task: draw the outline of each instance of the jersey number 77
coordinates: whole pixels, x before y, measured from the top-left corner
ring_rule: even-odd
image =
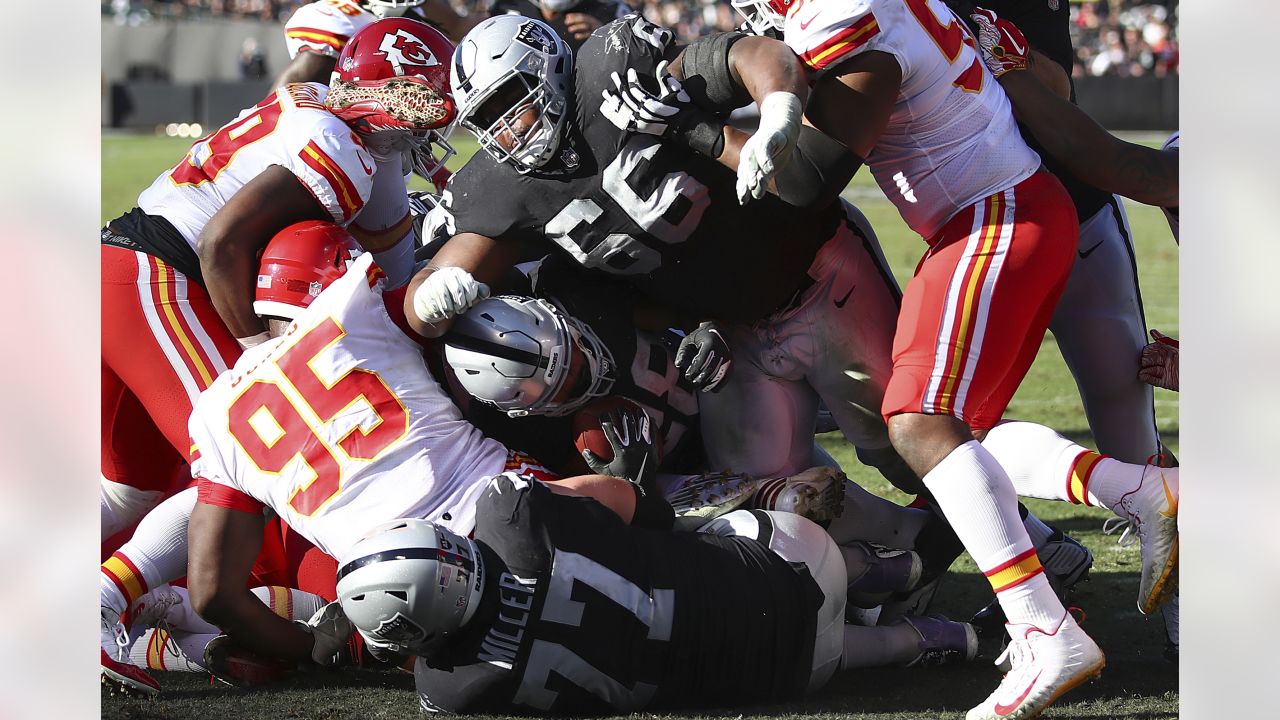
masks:
[[[229,432],[261,472],[280,475],[297,457],[315,477],[300,481],[288,502],[302,516],[311,516],[341,491],[345,468],[350,468],[353,461],[371,461],[408,434],[409,415],[405,406],[376,372],[354,367],[330,382],[317,373],[314,363],[319,355],[347,334],[332,317],[305,331],[275,362],[283,378],[283,387],[274,380],[254,379],[231,404],[228,414]],[[334,441],[325,441],[316,430],[341,418],[346,423],[355,421],[350,430]],[[305,477],[307,472],[299,470],[294,475]]]

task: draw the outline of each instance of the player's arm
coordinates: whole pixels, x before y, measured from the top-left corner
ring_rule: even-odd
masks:
[[[249,340],[265,332],[265,327],[252,309],[259,253],[275,233],[290,224],[306,220],[332,220],[331,216],[310,191],[291,171],[281,166],[273,165],[251,180],[211,217],[197,239],[196,251],[206,286],[214,306],[235,337]]]
[[[1104,191],[1118,194],[1143,203],[1165,207],[1177,206],[1179,202],[1178,156],[1176,152],[1163,151],[1123,141],[1108,132],[1078,107],[1054,93],[1034,73],[1015,71],[1001,75],[1000,82],[1011,102],[1017,119],[1027,127],[1044,149],[1079,179]]]
[[[298,53],[275,80],[275,88],[292,83],[314,82],[328,85],[333,71],[336,65],[336,57],[317,52],[309,51],[304,49]]]
[[[861,157],[868,155],[887,127],[901,81],[901,69],[896,59],[890,54],[878,51],[867,51],[841,64],[838,69],[823,76],[815,85],[814,96],[805,113],[815,127],[831,136]]]
[[[197,502],[190,518],[189,535],[188,589],[193,607],[200,615],[247,649],[269,656],[300,662],[311,657],[313,637],[293,623],[278,616],[248,590],[246,584],[261,546],[265,521],[261,513]]]
[[[607,475],[592,474],[575,476],[546,483],[546,487],[556,494],[565,496],[590,497],[617,514],[624,523],[630,524],[635,514],[637,506],[637,494],[634,486],[625,480]]]
[[[405,300],[405,315],[411,327],[423,337],[434,338],[442,336],[452,324],[452,319],[489,295],[489,285],[501,282],[508,269],[519,260],[520,244],[513,242],[502,242],[476,233],[460,233],[447,241],[426,266],[413,277],[409,284]]]

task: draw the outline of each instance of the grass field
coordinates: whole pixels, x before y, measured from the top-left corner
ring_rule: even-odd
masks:
[[[1108,666],[1101,679],[1068,695],[1046,716],[1059,719],[1112,718],[1142,719],[1178,717],[1177,666],[1162,659],[1164,636],[1160,617],[1144,618],[1135,608],[1139,556],[1137,545],[1123,548],[1100,531],[1107,512],[1051,502],[1027,501],[1035,513],[1086,543],[1096,555],[1091,579],[1080,587],[1073,602],[1087,613],[1086,628],[1107,652]],[[211,685],[207,677],[166,673],[161,678],[165,693],[147,701],[102,693],[103,717],[137,719],[228,717],[238,720],[296,718],[333,720],[413,717],[418,711],[410,676],[399,674],[347,671],[307,675],[291,685],[251,690],[235,690]],[[999,672],[991,665],[996,649],[986,646],[978,661],[965,666],[929,671],[875,670],[839,675],[825,690],[799,704],[709,715],[736,718],[779,717],[788,720],[962,718],[965,710],[985,698],[999,681]],[[1153,208],[1130,204],[1128,209],[1137,248],[1148,325],[1178,335],[1178,254],[1161,213]],[[189,141],[155,137],[111,136],[103,137],[103,222],[131,208],[139,192],[184,153]],[[1046,337],[1035,365],[1010,405],[1008,416],[1044,423],[1087,445],[1091,440],[1078,395],[1051,337]],[[872,220],[899,281],[905,284],[921,252],[921,241],[908,230],[864,170],[846,193]],[[990,592],[966,554],[953,568],[933,609],[954,618],[966,618],[988,601]],[[819,437],[852,478],[883,496],[902,502],[903,496],[857,462],[848,445],[834,434]],[[1165,442],[1178,453],[1178,395],[1156,390],[1157,418]],[[461,157],[469,156],[475,146],[459,143]],[[1151,136],[1140,140],[1157,143],[1164,137]]]

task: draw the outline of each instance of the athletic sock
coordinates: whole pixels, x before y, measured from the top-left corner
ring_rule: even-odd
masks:
[[[997,460],[978,441],[970,441],[957,447],[931,470],[923,479],[965,547],[991,584],[1010,623],[1050,627],[1063,615],[1064,608],[1049,585],[1030,539],[1021,521],[1013,485]]]
[[[147,630],[130,648],[129,657],[130,663],[139,667],[157,670],[201,673],[206,671],[203,667],[204,649],[211,640],[219,634],[216,630],[211,633],[192,633],[155,628]]]
[[[1009,422],[997,426],[990,431],[982,443],[1007,471],[1019,495],[1038,498],[1063,500],[1076,504],[1113,508],[1123,496],[1139,488],[1148,466],[1125,463],[1101,455],[1063,437],[1049,427],[1027,422]]]
[[[197,488],[190,488],[164,501],[145,516],[130,540],[101,565],[101,595],[104,606],[123,611],[152,588],[186,575],[187,564],[187,531],[190,516],[196,502]],[[107,585],[113,585],[117,593],[111,593]]]

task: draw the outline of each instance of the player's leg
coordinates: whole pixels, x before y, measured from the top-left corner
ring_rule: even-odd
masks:
[[[1037,676],[1025,678],[1018,662],[1004,683],[1025,681],[1026,689],[1018,705],[1036,713],[1060,694],[1102,668],[1102,652],[1075,624],[1050,586],[1019,514],[1012,482],[995,457],[973,438],[969,429],[993,426],[1030,365],[1067,276],[1075,249],[1077,228],[1073,210],[1060,183],[1046,173],[1038,173],[1015,187],[987,198],[956,215],[941,232],[907,288],[894,345],[894,369],[884,407],[894,445],[923,480],[973,559],[989,580],[1010,622],[1009,631],[1020,653],[1033,643]],[[1068,643],[1083,649],[1079,656],[1068,653]],[[985,718],[983,706],[973,711]]]
[[[1049,428],[1028,422],[1006,422],[990,430],[983,443],[1007,470],[1018,493],[1030,497],[1061,500],[1077,504],[1105,507],[1134,524],[1142,544],[1142,563],[1138,607],[1144,613],[1153,613],[1173,589],[1178,560],[1179,541],[1177,523],[1179,497],[1179,469],[1128,463],[1100,455],[1063,437]]]
[[[752,327],[734,324],[726,328],[725,335],[733,353],[734,366],[723,388],[713,393],[701,393],[699,399],[699,422],[710,470],[723,470],[727,468],[759,478],[783,477],[795,474],[811,466],[817,396],[793,369],[779,363],[777,353],[770,350],[779,341],[774,333],[775,324],[772,318]]]
[[[102,360],[134,394],[173,448],[186,458],[191,454],[187,423],[196,396],[233,363],[240,353],[239,345],[222,322],[204,290],[165,263],[149,255],[107,246],[102,247]]]
[[[1146,330],[1131,233],[1121,200],[1114,196],[1111,202],[1081,224],[1078,256],[1050,326],[1063,356],[1077,383],[1098,451],[1126,462],[1141,463],[1161,451],[1155,422],[1152,387],[1138,380],[1135,369],[1136,358],[1147,341]]]

